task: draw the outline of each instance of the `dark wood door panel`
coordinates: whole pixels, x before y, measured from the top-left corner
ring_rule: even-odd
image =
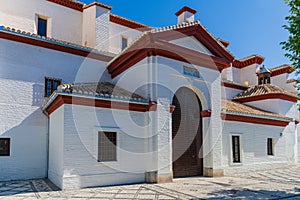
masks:
[[[176,106],[172,116],[172,121],[173,155],[173,171],[174,177],[182,177],[191,176],[202,175],[203,167],[203,160],[201,155],[199,158],[199,152],[201,148],[202,144],[202,121],[200,113],[201,113],[201,104],[197,96],[191,90],[186,88],[182,88],[176,92],[172,103]]]

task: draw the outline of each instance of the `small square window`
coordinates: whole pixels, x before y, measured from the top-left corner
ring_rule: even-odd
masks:
[[[47,37],[47,21],[46,19],[38,18],[38,28],[37,33],[38,35]]]
[[[99,132],[98,135],[98,160],[99,162],[106,161],[116,161],[117,159],[117,133],[115,132]]]
[[[128,39],[124,37],[122,37],[122,50],[124,50],[128,45]]]
[[[232,149],[233,163],[240,163],[241,161],[240,146],[240,137],[238,136],[232,136]]]
[[[0,156],[10,156],[10,138],[0,138]]]
[[[45,77],[45,97],[47,97],[51,96],[52,93],[56,90],[59,85],[61,85],[61,79],[58,79]]]
[[[274,139],[272,138],[268,138],[267,141],[267,155],[274,155]]]

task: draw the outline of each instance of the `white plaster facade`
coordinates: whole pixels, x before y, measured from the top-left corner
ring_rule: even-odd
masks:
[[[47,0],[26,2],[19,0],[5,0],[1,3],[0,14],[0,40],[0,127],[0,138],[11,138],[10,156],[0,156],[0,181],[39,178],[48,178],[61,189],[69,189],[141,182],[163,182],[172,181],[174,169],[172,138],[172,125],[179,122],[173,121],[172,104],[176,91],[185,88],[194,92],[201,103],[201,125],[203,165],[201,169],[204,176],[219,176],[231,173],[280,167],[294,164],[300,160],[300,137],[298,124],[299,112],[296,104],[291,97],[283,99],[266,97],[262,99],[240,103],[255,108],[257,112],[262,109],[264,114],[227,112],[222,105],[222,99],[231,100],[250,87],[258,84],[256,69],[264,60],[260,57],[251,57],[239,60],[229,53],[226,48],[211,35],[204,30],[199,22],[194,22],[194,15],[185,10],[179,17],[179,22],[183,21],[184,16],[191,20],[189,23],[161,29],[153,29],[144,25],[116,16],[112,19],[111,8],[100,3],[82,6],[82,11],[74,9],[72,4],[65,6]],[[61,79],[63,83],[89,83],[108,82],[147,99],[126,98],[121,95],[103,95],[93,91],[69,91],[65,90],[54,92],[50,98],[44,98],[45,84],[45,77]],[[98,162],[98,131],[112,131],[117,133],[117,160],[112,162]],[[181,33],[176,38],[166,42],[163,51],[150,43],[155,50],[140,54],[144,47],[138,45],[142,42],[147,50],[147,43],[159,40],[147,40],[147,35],[163,37],[171,29]],[[26,32],[37,33],[37,16],[48,18],[48,38],[39,38]],[[287,83],[288,72],[271,77],[271,83],[287,91],[293,91],[291,84]],[[240,163],[232,163],[232,135],[240,135]],[[274,139],[274,155],[267,155],[267,138]],[[184,30],[190,27],[202,33],[204,38],[200,40],[197,32],[186,36]],[[128,47],[122,52],[122,36],[128,40]],[[273,124],[258,122],[269,118]],[[221,119],[223,114],[229,115],[233,118]],[[109,102],[117,107],[112,108],[103,102]],[[127,103],[128,109],[119,106]],[[94,103],[84,104],[87,99]],[[172,48],[178,49],[180,56]],[[135,52],[132,56],[126,51]],[[192,55],[201,55],[195,59]],[[66,98],[75,98],[71,102]],[[249,119],[241,122],[243,117]],[[126,58],[129,54],[130,62]],[[67,99],[62,101],[58,98]]]

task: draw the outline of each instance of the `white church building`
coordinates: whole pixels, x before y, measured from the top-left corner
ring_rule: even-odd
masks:
[[[197,11],[185,6],[177,12],[178,24],[159,28],[155,28],[112,14],[110,6],[97,2],[88,5],[72,0],[2,0],[0,11],[0,181],[42,178],[48,178],[61,189],[67,189],[143,182],[156,183],[169,182],[178,177],[201,176],[211,177],[295,165],[300,161],[300,134],[298,130],[299,111],[297,104],[297,92],[294,86],[296,81],[288,77],[293,71],[293,66],[287,65],[263,67],[264,57],[255,54],[241,59],[235,57],[227,48],[230,42],[214,37],[194,16]]]

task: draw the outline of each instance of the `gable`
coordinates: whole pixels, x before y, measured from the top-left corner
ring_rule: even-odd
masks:
[[[177,45],[180,46],[193,50],[201,52],[210,55],[214,55],[208,50],[209,49],[200,42],[193,36],[188,36],[190,37],[185,37],[173,40],[172,40],[169,42]]]

